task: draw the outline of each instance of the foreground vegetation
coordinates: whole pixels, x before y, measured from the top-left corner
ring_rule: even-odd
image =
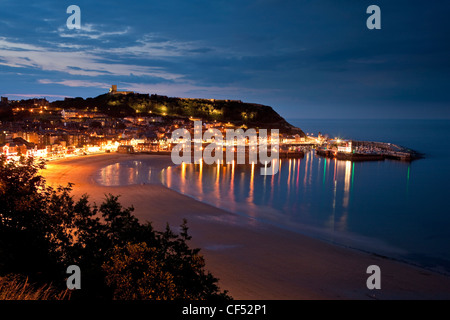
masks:
[[[229,299],[230,297],[218,288],[218,279],[205,269],[205,261],[197,248],[191,249],[187,243],[191,238],[184,220],[179,233],[175,233],[168,225],[164,231],[156,231],[150,223],[141,223],[133,214],[133,207],[125,208],[118,202],[118,196],[108,195],[100,206],[89,203],[88,194],[75,201],[71,194],[72,184],[55,188],[48,186],[38,172],[45,167],[45,163],[24,158],[16,162],[9,162],[2,156],[0,162],[0,263],[1,291],[10,293],[0,297],[33,298],[39,299],[52,298],[66,298],[66,270],[69,265],[78,265],[81,270],[82,289],[69,292],[72,299],[196,299]],[[25,287],[31,289],[27,295],[17,294]],[[30,288],[29,282],[36,284]]]
[[[55,288],[50,285],[45,284],[39,287],[30,283],[26,277],[25,279],[19,275],[9,275],[5,277],[0,277],[0,300],[64,300],[69,299],[70,295],[70,291],[68,289],[61,291],[56,290]]]

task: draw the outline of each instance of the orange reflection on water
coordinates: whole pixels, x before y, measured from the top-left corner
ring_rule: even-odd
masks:
[[[186,189],[185,190],[186,184],[186,164],[183,162],[182,161],[181,168],[181,178],[180,191],[183,193],[185,193]]]
[[[249,196],[247,200],[247,202],[253,204],[254,196],[254,176],[255,166],[254,161],[251,165],[251,172],[250,181],[249,192]]]
[[[292,160],[290,157],[289,161],[288,170],[287,189],[287,196],[289,199],[291,184],[291,174]]]
[[[332,214],[330,217],[329,223],[333,230],[345,231],[347,229],[348,211],[349,206],[351,197],[352,176],[353,164],[351,161],[343,161],[334,159],[333,185],[332,208]],[[341,217],[336,217],[337,196],[339,187],[343,185],[342,209],[343,209]],[[340,171],[344,171],[344,179],[342,180],[339,179],[340,174],[339,173]]]
[[[204,160],[200,159],[199,164],[199,173],[197,181],[197,185],[199,192],[199,199],[202,200],[203,200],[203,180],[202,182],[203,174],[203,161]]]
[[[278,174],[278,185],[280,185],[281,173],[282,163],[282,159],[279,159],[279,170],[277,176]]]
[[[305,170],[304,179],[304,183],[303,183],[306,190],[307,182],[308,168],[309,168],[308,166],[310,158],[310,153],[306,153]]]
[[[273,203],[274,191],[274,179],[275,175],[271,175],[271,190],[270,199],[270,203]],[[275,159],[273,159],[272,162],[272,166],[276,165],[275,164],[275,161],[279,161]],[[279,169],[281,166],[281,162],[279,165]],[[278,175],[280,175],[280,172],[278,172]]]
[[[340,216],[339,224],[338,226],[340,231],[345,231],[347,228],[348,210],[350,199],[351,186],[352,168],[352,162],[350,161],[346,161],[345,164],[345,170],[344,187],[343,208],[343,213],[341,217]]]
[[[167,187],[170,188],[171,188],[171,181],[172,171],[172,167],[170,166],[168,167],[167,168],[167,173],[168,174],[164,175],[167,179],[166,184],[167,182]]]
[[[218,161],[216,165],[216,178],[214,184],[214,191],[213,191],[216,196],[214,197],[216,204],[216,206],[220,206],[221,195],[220,188],[220,162]]]
[[[237,166],[235,159],[226,164],[218,163],[211,165],[200,162],[194,166],[183,163],[180,168],[179,187],[181,193],[192,193],[191,187],[195,186],[195,193],[199,200],[208,200],[214,205],[219,207],[223,206],[232,211],[245,212],[251,216],[257,216],[260,209],[260,203],[270,206],[274,204],[279,205],[278,201],[283,201],[291,206],[289,210],[303,205],[298,199],[302,199],[303,193],[309,198],[313,181],[319,181],[324,186],[320,188],[325,200],[322,206],[329,206],[326,215],[327,225],[335,231],[347,229],[349,209],[352,200],[353,173],[354,169],[352,161],[343,161],[335,159],[318,159],[312,151],[305,155],[305,161],[302,167],[302,159],[271,160],[279,163],[278,179],[273,175],[269,177],[260,175],[260,167],[254,163],[243,166]],[[169,166],[166,176],[166,183],[169,188],[173,183]],[[304,175],[303,180],[304,189],[300,184],[301,175]],[[283,173],[283,177],[280,176],[283,169]]]
[[[346,161],[345,166],[345,171],[344,188],[344,192],[343,207],[346,208],[347,208],[349,204],[350,190],[351,176],[352,166],[352,162],[350,161]]]
[[[219,181],[220,175],[220,163],[218,160],[217,164],[217,168],[216,166],[217,171],[216,178],[216,183],[220,182]]]
[[[235,208],[235,193],[234,189],[235,169],[235,160],[233,160],[231,165],[231,169],[230,186],[229,192],[228,194],[230,201],[233,206],[233,211]]]

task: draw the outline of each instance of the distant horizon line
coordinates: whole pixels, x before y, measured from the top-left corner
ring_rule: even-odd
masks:
[[[450,119],[450,118],[425,118],[421,117],[413,118],[371,118],[365,117],[363,118],[285,118],[286,121],[292,121],[313,120],[321,121],[332,120],[438,120],[449,121]]]

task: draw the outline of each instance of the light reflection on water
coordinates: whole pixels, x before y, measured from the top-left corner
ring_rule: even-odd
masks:
[[[126,161],[109,165],[103,168],[97,173],[96,180],[99,184],[107,186],[116,186],[131,185],[140,184],[153,183],[157,177],[152,177],[152,168],[148,166],[145,162],[141,161],[133,161]]]
[[[428,166],[435,160],[422,160],[410,163],[396,161],[352,162],[318,157],[311,151],[302,159],[280,159],[278,175],[260,175],[260,165],[238,165],[234,163],[218,165],[192,164],[167,167],[161,171],[162,165],[155,165],[154,161],[125,161],[104,167],[98,173],[95,180],[102,185],[113,186],[159,183],[199,200],[235,213],[251,217],[250,226],[257,226],[259,221],[341,244],[417,263],[430,268],[441,267],[450,270],[450,216],[446,210],[448,195],[447,180],[441,178],[446,171],[439,171],[439,167]]]
[[[435,262],[441,266],[450,267],[449,243],[434,243],[429,240],[434,236],[435,228],[423,229],[421,224],[427,207],[422,198],[427,197],[419,181],[412,187],[413,174],[411,168],[414,164],[396,161],[360,162],[343,161],[318,157],[311,151],[302,159],[280,159],[278,174],[271,176],[260,175],[258,165],[240,165],[230,164],[222,165],[186,164],[164,170],[161,177],[163,184],[182,193],[218,207],[292,230],[344,245],[403,259],[434,266]],[[448,217],[444,217],[444,225],[449,223]],[[424,246],[424,239],[429,243]]]
[[[279,159],[280,168],[277,175],[260,175],[259,167],[254,164],[248,165],[224,164],[220,165],[184,164],[178,167],[170,167],[163,171],[162,178],[162,183],[169,187],[221,208],[253,217],[271,220],[278,223],[281,218],[285,224],[310,224],[316,227],[324,227],[343,231],[347,229],[346,223],[350,199],[353,166],[351,161],[340,161],[318,158],[311,152],[306,154],[305,159]],[[326,219],[318,218],[307,209],[317,199],[318,204],[322,207],[329,207],[329,215]],[[316,196],[317,180],[319,175],[322,192]]]

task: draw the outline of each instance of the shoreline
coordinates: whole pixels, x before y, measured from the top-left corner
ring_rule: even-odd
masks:
[[[355,240],[353,237],[359,237],[355,243],[361,244],[361,247],[350,243],[345,236],[341,235],[336,236],[340,240],[328,240],[329,234],[319,229],[315,229],[310,227],[288,227],[260,217],[249,217],[260,223],[264,224],[269,227],[273,227],[290,232],[291,232],[338,247],[380,257],[381,258],[401,263],[410,266],[418,268],[424,271],[450,277],[450,270],[443,268],[440,266],[428,267],[416,261],[399,256],[403,249],[387,245],[382,242],[377,243],[377,245],[382,245],[384,249],[375,248],[372,242],[380,240],[369,238],[364,238],[357,235],[353,235],[351,242]],[[173,188],[169,188],[169,189],[188,197],[194,200],[214,207],[227,212],[233,214],[246,218],[249,218],[248,214],[240,212],[234,212],[231,210],[223,207],[219,207],[208,201],[200,200],[191,195],[182,193],[180,190]],[[367,241],[371,242],[367,246]]]
[[[65,185],[69,182],[74,182],[73,194],[77,200],[84,193],[90,194],[90,202],[100,203],[106,193],[121,195],[120,202],[125,206],[133,205],[135,209],[134,215],[142,221],[152,221],[155,229],[163,229],[167,221],[173,229],[182,223],[182,219],[186,217],[192,239],[191,246],[201,248],[200,253],[204,255],[207,269],[219,280],[219,286],[228,291],[234,299],[268,299],[272,300],[319,299],[450,299],[450,278],[441,274],[385,257],[341,246],[306,236],[217,208],[167,188],[161,184],[152,184],[106,187],[95,183],[94,177],[98,170],[109,164],[139,158],[148,158],[157,169],[171,164],[170,158],[156,155],[105,154],[58,160],[48,163],[48,169],[42,173],[50,185]],[[369,276],[366,272],[367,267],[374,264],[381,267],[382,290],[367,290],[366,281]]]

